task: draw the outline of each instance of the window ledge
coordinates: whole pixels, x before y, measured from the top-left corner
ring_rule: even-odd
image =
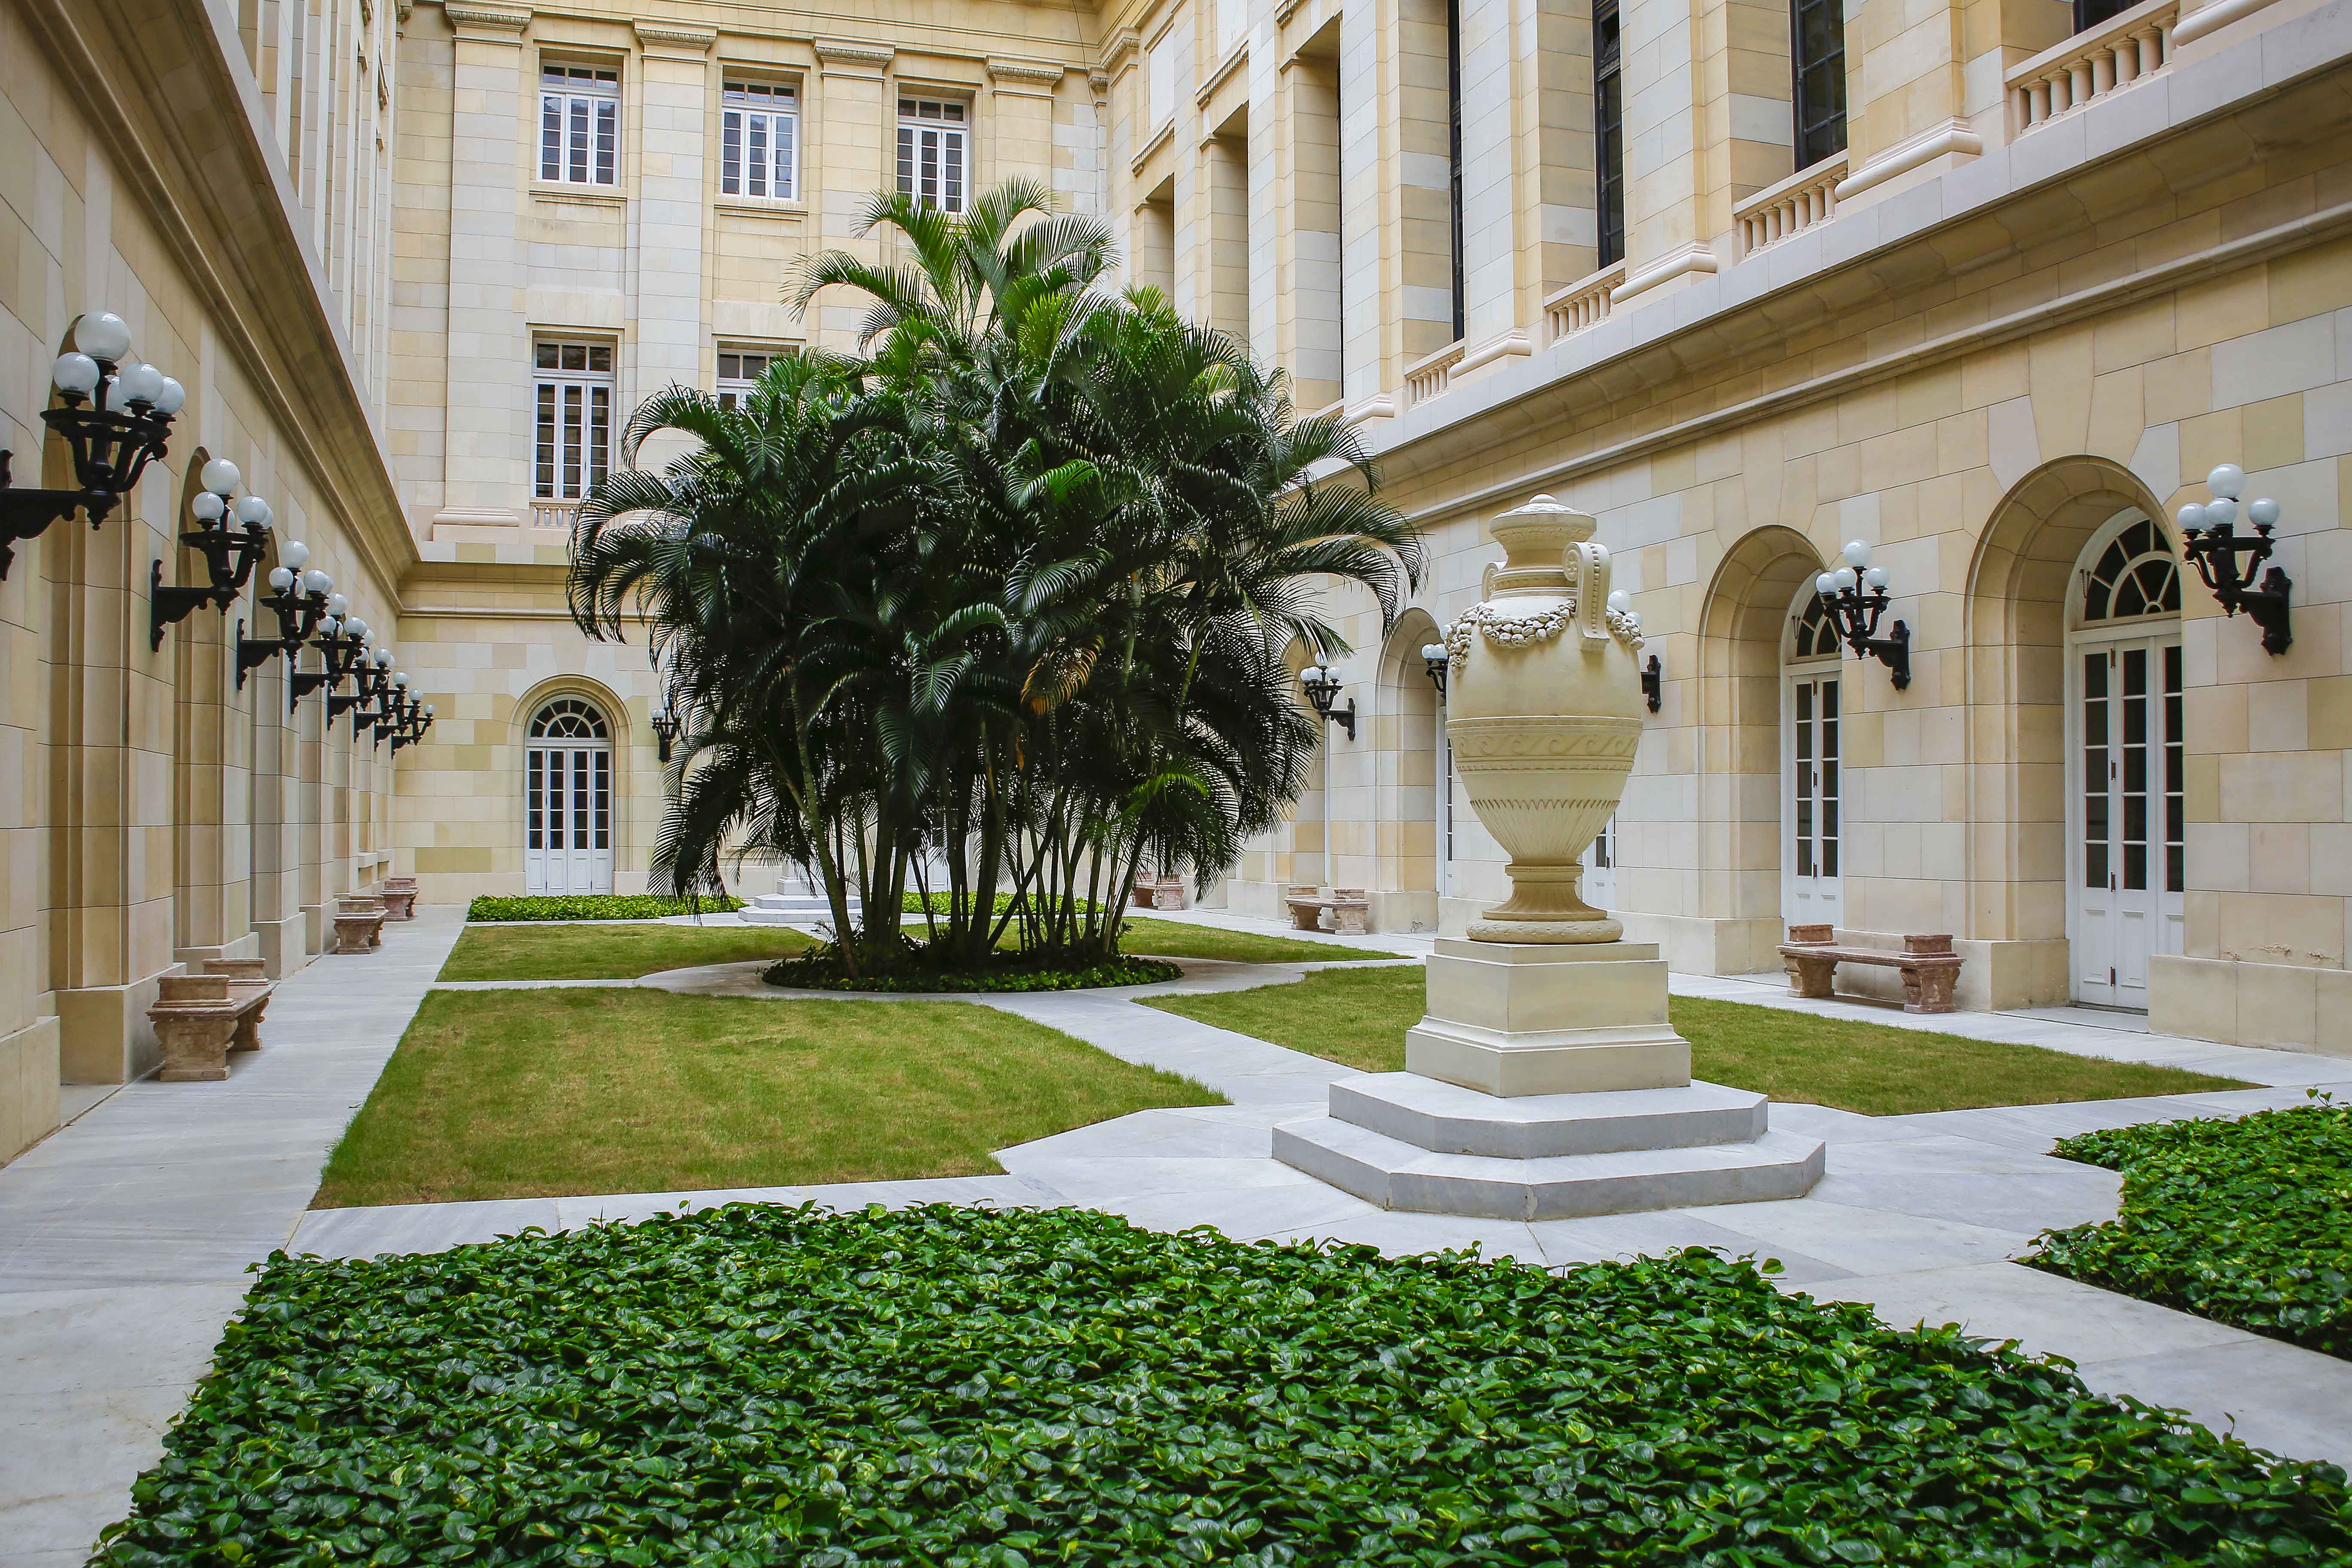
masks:
[[[1130,173],[1139,174],[1147,162],[1166,143],[1173,140],[1174,118],[1172,113],[1169,120],[1159,126],[1131,159]]]
[[[794,200],[768,200],[721,195],[714,200],[713,210],[718,215],[764,219],[799,221],[805,218],[808,210],[803,203]]]
[[[1195,99],[1196,106],[1205,108],[1213,95],[1234,71],[1246,60],[1248,53],[1247,39],[1245,36],[1233,45],[1222,61],[1213,68],[1203,85],[1196,90]]]
[[[572,202],[576,204],[620,210],[625,207],[627,199],[616,186],[586,185],[541,181],[533,181],[530,186],[531,195],[536,198]]]

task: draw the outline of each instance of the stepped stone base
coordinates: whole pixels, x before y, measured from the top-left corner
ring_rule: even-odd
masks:
[[[803,884],[790,884],[775,893],[758,896],[747,901],[738,912],[738,918],[745,923],[759,925],[796,925],[832,921],[832,907],[824,896]],[[854,921],[859,918],[860,902],[853,896],[848,901],[848,916]]]
[[[1330,1086],[1328,1115],[1282,1124],[1273,1131],[1274,1157],[1387,1209],[1535,1221],[1802,1196],[1823,1173],[1821,1142],[1769,1130],[1768,1097],[1689,1079],[1689,1047],[1668,1023],[1666,968],[1651,943],[1511,943],[1441,940],[1428,965],[1428,1016],[1407,1034],[1407,1071],[1343,1079]]]

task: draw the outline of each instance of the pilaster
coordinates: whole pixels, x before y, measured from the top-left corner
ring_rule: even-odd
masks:
[[[532,15],[528,9],[467,4],[443,6],[455,31],[452,127],[444,503],[436,522],[517,523],[530,489],[532,442],[528,399],[529,331],[523,306],[526,258],[518,232],[531,145],[526,134],[530,58],[523,40]]]
[[[702,298],[708,202],[706,129],[713,90],[709,56],[717,36],[709,29],[637,21],[634,28],[640,46],[640,122],[636,138],[636,188],[632,211],[637,253],[659,263],[635,267],[636,300],[629,359],[637,399],[672,383],[690,386],[704,384],[702,356],[709,333]],[[639,461],[656,468],[686,443],[674,436],[649,443]]]

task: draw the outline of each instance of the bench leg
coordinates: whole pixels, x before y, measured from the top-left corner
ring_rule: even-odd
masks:
[[[1292,907],[1289,912],[1295,929],[1302,931],[1314,931],[1319,929],[1319,907],[1309,906],[1305,908]]]
[[[178,1016],[157,1018],[154,1024],[165,1061],[158,1076],[163,1082],[220,1081],[230,1077],[226,1058],[227,1047],[237,1026],[233,1016]]]
[[[266,1009],[267,998],[262,1003],[239,1018],[228,1049],[232,1052],[247,1052],[259,1050],[258,1027]]]
[[[1801,957],[1790,955],[1785,960],[1791,984],[1791,994],[1801,998],[1828,999],[1833,997],[1833,981],[1836,959]]]
[[[1354,907],[1334,908],[1333,916],[1335,931],[1344,934],[1365,934],[1367,931],[1367,910]]]
[[[1950,965],[1937,965],[1933,967],[1904,968],[1902,975],[1906,994],[1905,1011],[1918,1014],[1948,1014],[1956,1011],[1954,997],[1958,969]]]

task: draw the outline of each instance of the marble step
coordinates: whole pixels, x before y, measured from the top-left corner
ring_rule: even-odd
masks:
[[[823,895],[802,889],[755,896],[739,912],[739,919],[749,924],[803,924],[832,920],[831,905]],[[847,902],[851,918],[857,918],[860,902],[854,897]]]
[[[1433,1152],[1528,1159],[1753,1142],[1768,1131],[1769,1096],[1700,1081],[1678,1088],[1502,1097],[1409,1072],[1391,1072],[1339,1080],[1330,1088],[1330,1116]]]
[[[1541,1220],[1800,1197],[1809,1191],[1822,1172],[1823,1145],[1817,1140],[1769,1130],[1752,1142],[1517,1159],[1433,1152],[1345,1121],[1323,1117],[1280,1124],[1272,1131],[1274,1157],[1385,1209],[1518,1220]]]

